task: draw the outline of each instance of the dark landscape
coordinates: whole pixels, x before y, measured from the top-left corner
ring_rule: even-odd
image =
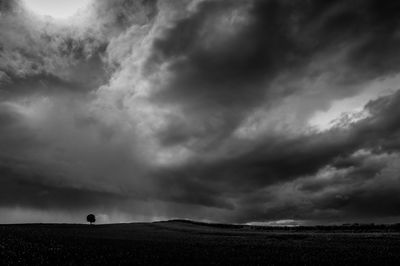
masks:
[[[182,220],[173,220],[165,222],[100,225],[65,224],[40,224],[0,225],[0,264],[5,265],[152,265],[285,265],[366,265],[370,264],[395,265],[400,259],[400,225],[387,226],[369,225],[299,227],[271,227],[213,224],[202,223]]]
[[[400,265],[400,0],[55,0],[0,0],[0,265],[240,265]]]

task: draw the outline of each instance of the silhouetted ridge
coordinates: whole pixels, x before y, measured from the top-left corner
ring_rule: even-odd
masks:
[[[397,232],[400,231],[400,223],[394,224],[363,224],[357,223],[337,225],[324,225],[302,226],[289,226],[281,225],[283,226],[260,225],[242,225],[234,224],[212,223],[203,222],[191,220],[183,219],[170,219],[172,220],[154,222],[156,223],[175,224],[183,224],[208,227],[226,229],[244,229],[260,231],[294,231],[298,232],[305,231],[338,231],[359,232],[382,231],[393,231]]]
[[[184,219],[170,219],[172,220],[163,221],[159,221],[154,223],[181,223],[186,224],[199,226],[203,226],[219,228],[236,229],[240,229],[245,227],[249,227],[246,225],[239,225],[231,224],[215,223],[211,223],[196,221]]]

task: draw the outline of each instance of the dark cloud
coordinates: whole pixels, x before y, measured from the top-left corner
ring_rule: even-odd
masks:
[[[102,1],[97,1],[92,4],[94,6],[95,12],[96,22],[100,22],[102,27],[109,28],[116,30],[126,29],[135,24],[143,25],[148,23],[152,21],[157,14],[157,0],[147,0],[139,1],[119,0],[115,1],[105,0],[100,0]]]
[[[92,6],[93,11],[89,13],[90,18],[81,25],[76,24],[68,25],[58,24],[51,21],[42,20],[29,12],[20,1],[2,1],[1,6],[4,13],[1,17],[0,50],[0,82],[4,83],[1,90],[18,94],[23,90],[27,93],[40,90],[40,87],[51,87],[51,90],[66,89],[85,92],[96,89],[107,82],[110,77],[107,64],[104,60],[107,46],[111,39],[133,25],[143,25],[151,22],[157,12],[156,1],[148,1],[96,1]],[[82,14],[78,14],[76,20],[81,19]],[[35,87],[35,89],[27,88],[28,87]],[[3,81],[7,78],[7,82]]]
[[[37,17],[13,1],[0,1],[0,209],[16,206],[33,209],[66,211],[92,208],[123,213],[134,219],[181,217],[230,222],[244,222],[278,220],[300,220],[305,222],[381,219],[400,215],[397,168],[399,164],[400,130],[400,92],[387,93],[385,85],[398,79],[400,5],[393,1],[276,1],[149,1],[94,1],[86,12],[76,15],[69,25],[56,24],[54,20]],[[310,122],[316,113],[327,111],[338,102],[347,110],[326,130],[311,128]],[[130,205],[140,212],[133,214]]]
[[[157,66],[167,64],[168,80],[151,98],[158,104],[179,106],[185,114],[184,118],[170,117],[170,125],[161,133],[160,140],[163,145],[175,145],[181,143],[196,143],[195,147],[199,146],[205,148],[216,145],[233,132],[254,109],[262,107],[268,109],[280,104],[287,96],[300,94],[309,89],[298,84],[279,86],[274,82],[284,73],[288,73],[287,83],[302,83],[298,78],[306,76],[312,80],[326,74],[330,75],[326,88],[318,87],[319,101],[323,102],[352,95],[361,89],[352,85],[396,72],[397,37],[397,5],[374,1],[357,1],[350,3],[343,1],[307,1],[252,1],[248,2],[214,1],[204,1],[199,4],[193,14],[178,21],[160,37],[154,41],[152,54],[146,64],[147,71],[159,71]],[[344,60],[337,65],[320,66],[315,70],[309,68],[320,56],[335,56],[340,60],[340,51],[345,51]],[[182,130],[175,130],[177,125]]]
[[[111,207],[126,200],[123,196],[105,192],[92,190],[85,188],[63,186],[61,183],[59,186],[48,184],[40,183],[40,176],[34,176],[33,172],[32,174],[31,180],[22,179],[11,170],[2,168],[1,173],[2,177],[0,181],[1,186],[0,207],[7,207],[22,206],[30,208],[48,210],[54,209],[57,210],[62,209],[69,210],[67,209],[75,210],[80,209],[84,210],[92,207],[97,208],[106,206],[110,208]]]
[[[363,184],[376,177],[386,167],[388,162],[386,158],[374,159],[374,156],[390,153],[397,154],[399,141],[397,137],[400,125],[396,117],[400,99],[400,93],[380,98],[367,104],[365,108],[370,111],[372,116],[353,124],[348,128],[335,128],[328,131],[290,139],[286,139],[281,136],[266,138],[249,148],[242,154],[228,158],[223,158],[210,161],[203,161],[196,158],[184,167],[180,166],[169,169],[161,169],[161,187],[169,192],[160,191],[168,200],[231,209],[235,200],[267,187],[287,183],[302,177],[317,175],[321,171],[328,165],[338,172],[328,179],[309,179],[299,184],[298,188],[302,193],[319,192],[339,185],[350,187],[349,195],[356,193],[368,193],[361,188],[350,188],[357,184]],[[300,210],[294,201],[291,211],[297,213],[296,219],[307,219],[307,214],[316,219],[309,210],[300,215]],[[336,197],[340,191],[331,196],[336,204],[346,204],[351,201],[348,197]],[[308,207],[313,211],[317,209],[325,209],[321,199],[317,202]],[[262,217],[272,219],[284,219],[285,215],[277,218],[277,214],[270,215],[273,211],[266,211]],[[285,205],[279,208],[284,215],[289,207]],[[399,202],[393,198],[393,204],[387,208],[391,209]],[[375,193],[375,189],[380,193],[385,194],[371,185],[370,189]],[[326,205],[327,210],[335,207]],[[329,197],[325,199],[323,194],[323,201],[329,201]],[[344,177],[341,169],[346,170]],[[371,152],[362,152],[363,149]],[[239,209],[244,206],[237,206]]]
[[[46,29],[46,25],[39,25],[33,26],[28,23],[36,23],[33,19],[22,17],[18,20],[18,16],[6,16],[0,18],[2,21],[1,27],[0,56],[1,60],[0,69],[2,84],[1,89],[2,93],[7,93],[7,95],[19,95],[22,93],[30,94],[31,93],[35,94],[42,90],[46,91],[46,88],[51,87],[50,90],[55,90],[60,89],[62,90],[83,91],[93,90],[106,81],[107,75],[101,59],[101,55],[104,51],[104,44],[98,40],[94,40],[89,36],[80,37],[74,36],[73,32],[64,32],[53,34],[54,29]]]
[[[3,84],[0,92],[2,97],[7,98],[17,98],[26,95],[50,95],[66,93],[85,93],[95,88],[96,80],[87,80],[83,79],[79,80],[62,79],[56,76],[43,74],[37,74],[39,75],[28,76],[21,78],[13,77],[12,74],[7,83]],[[82,83],[83,80],[87,83]],[[31,90],[33,86],[35,89]],[[84,74],[88,74],[87,72]]]
[[[1,0],[0,3],[0,12],[5,13],[12,12],[17,10],[19,6],[18,1],[12,0]]]

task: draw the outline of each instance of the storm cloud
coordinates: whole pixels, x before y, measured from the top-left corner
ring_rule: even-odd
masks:
[[[21,1],[3,0],[0,6],[0,222],[49,221],[79,221],[86,212],[98,212],[102,222],[135,221],[176,218],[239,223],[289,221],[296,223],[338,223],[350,221],[391,222],[400,217],[400,121],[400,95],[397,85],[400,80],[400,4],[393,1],[329,1],[193,0],[93,1],[70,19],[63,21],[34,14]]]

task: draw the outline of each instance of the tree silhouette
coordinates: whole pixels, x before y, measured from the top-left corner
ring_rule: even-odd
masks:
[[[88,222],[92,225],[94,222],[95,224],[96,219],[94,214],[89,214],[86,219],[87,219],[87,223]]]

